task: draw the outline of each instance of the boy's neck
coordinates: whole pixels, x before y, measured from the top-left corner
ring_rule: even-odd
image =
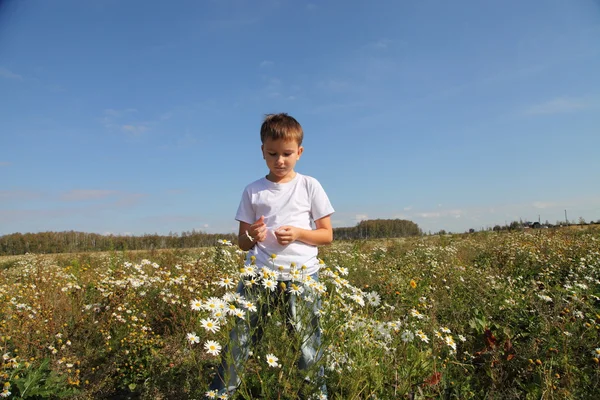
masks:
[[[280,184],[285,183],[287,183],[291,181],[295,178],[297,174],[295,171],[291,171],[289,174],[281,178],[274,175],[270,172],[265,178],[271,182]]]

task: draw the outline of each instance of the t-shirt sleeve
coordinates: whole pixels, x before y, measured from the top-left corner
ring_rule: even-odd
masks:
[[[256,220],[254,211],[251,200],[251,194],[247,187],[243,193],[235,218],[237,221],[244,222],[251,224]]]
[[[335,211],[328,197],[320,183],[316,179],[312,178],[311,181],[311,212],[313,220],[315,221],[327,216],[331,215]]]

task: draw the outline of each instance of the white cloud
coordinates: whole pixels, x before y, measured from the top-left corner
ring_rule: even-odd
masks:
[[[259,65],[260,68],[265,68],[272,67],[274,64],[274,62],[269,60],[263,60]]]
[[[411,206],[407,206],[402,210],[407,211],[413,210],[412,209],[413,207]]]
[[[22,76],[13,72],[8,69],[1,67],[0,68],[0,77],[8,79],[18,80],[22,80],[23,78]]]
[[[121,128],[122,131],[130,133],[134,135],[140,135],[149,129],[144,125],[143,124],[139,125],[125,124],[127,125],[122,125]]]
[[[355,220],[358,222],[369,219],[367,214],[356,214],[355,216]]]
[[[42,194],[39,192],[30,191],[26,190],[0,190],[0,200],[10,200],[25,201],[33,199],[37,199],[42,197]]]
[[[76,190],[71,190],[62,194],[60,198],[64,201],[76,201],[95,200],[104,198],[113,195],[119,192],[112,190]]]
[[[544,209],[556,206],[556,204],[557,203],[536,201],[532,204],[534,208],[539,209]]]
[[[371,47],[373,47],[377,49],[387,49],[391,42],[389,39],[381,39],[371,44]]]
[[[572,112],[585,109],[592,108],[595,104],[588,99],[560,97],[541,103],[532,105],[523,112],[528,115],[534,115],[555,114]]]

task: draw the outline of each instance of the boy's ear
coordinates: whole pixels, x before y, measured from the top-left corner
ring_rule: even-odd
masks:
[[[261,145],[261,153],[263,157],[263,159],[265,159],[264,152],[264,145]]]
[[[300,157],[303,153],[304,148],[301,145],[298,150],[298,158],[300,158]]]

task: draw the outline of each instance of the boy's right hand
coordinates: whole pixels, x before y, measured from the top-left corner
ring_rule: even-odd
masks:
[[[266,225],[264,222],[264,216],[261,216],[257,221],[250,225],[250,229],[248,230],[248,234],[253,238],[255,242],[262,242],[266,239],[267,231]]]

